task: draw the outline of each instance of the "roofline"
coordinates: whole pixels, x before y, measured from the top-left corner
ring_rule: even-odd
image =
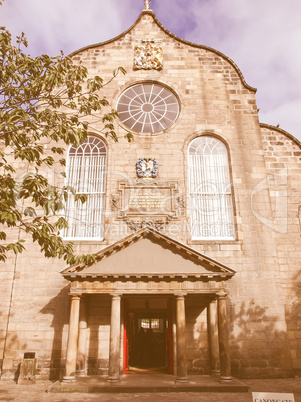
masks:
[[[292,140],[295,144],[301,148],[301,144],[300,140],[299,140],[291,134],[284,130],[284,129],[271,125],[263,123],[260,123],[260,127],[265,128],[272,130],[277,131]]]
[[[152,10],[143,10],[140,14],[137,20],[126,30],[122,33],[115,37],[106,41],[86,46],[79,49],[69,54],[69,57],[72,57],[81,52],[98,46],[102,46],[110,43],[121,38],[132,30],[138,23],[141,19],[143,15],[147,14],[152,16],[157,25],[166,33],[171,37],[184,44],[194,47],[212,52],[216,54],[231,64],[234,68],[238,74],[244,86],[249,90],[255,93],[257,92],[257,88],[255,88],[247,84],[241,71],[234,61],[230,58],[221,52],[210,47],[194,43],[183,39],[172,33],[163,26],[157,18],[155,14]]]
[[[115,248],[119,248],[122,243],[128,243],[132,242],[136,237],[140,238],[142,235],[150,233],[154,234],[157,238],[162,237],[166,242],[171,243],[177,248],[186,250],[189,255],[192,255],[197,258],[212,265],[218,265],[220,269],[225,269],[227,274],[231,275],[235,275],[236,271],[223,264],[218,261],[213,259],[186,245],[163,234],[157,230],[147,225],[132,234],[129,235],[124,238],[117,241],[106,247],[98,252],[97,255],[99,255],[113,252]],[[70,268],[74,267],[74,271],[77,268],[83,268],[87,265],[80,263],[79,264],[75,264],[63,269],[60,272],[63,276],[71,274],[73,272],[68,272]]]

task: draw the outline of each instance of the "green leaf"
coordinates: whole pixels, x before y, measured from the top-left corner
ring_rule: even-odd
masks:
[[[0,222],[2,226],[0,234],[0,261],[4,261],[11,252],[16,254],[23,251],[26,243],[21,241],[4,244],[7,236],[7,229],[20,230],[31,236],[32,241],[36,242],[45,257],[59,257],[68,262],[77,261],[92,264],[96,257],[92,255],[75,257],[72,244],[63,242],[59,232],[68,226],[67,220],[58,215],[64,208],[69,196],[74,197],[77,202],[84,203],[87,199],[86,194],[76,194],[76,189],[69,186],[64,187],[62,178],[66,173],[58,171],[66,164],[67,149],[71,145],[78,146],[85,140],[90,132],[102,131],[106,136],[110,137],[115,141],[119,140],[114,126],[119,114],[111,106],[105,95],[105,87],[119,74],[125,74],[125,70],[119,66],[106,80],[98,75],[89,78],[86,66],[74,64],[72,58],[64,56],[62,52],[59,56],[51,57],[45,54],[35,57],[28,56],[25,51],[28,41],[23,33],[16,38],[16,44],[12,42],[11,34],[6,28],[0,27],[0,138],[7,149],[0,149]],[[16,170],[14,166],[19,166],[21,170]],[[132,135],[128,133],[128,140]]]

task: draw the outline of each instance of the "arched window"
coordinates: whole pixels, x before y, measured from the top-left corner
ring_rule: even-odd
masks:
[[[208,136],[202,136],[194,139],[190,144],[188,151],[190,202],[192,233],[192,239],[199,240],[215,240],[219,239],[228,240],[235,238],[235,232],[233,206],[232,202],[231,185],[228,154],[225,144],[221,141],[214,137]]]
[[[75,239],[102,239],[104,230],[103,225],[106,170],[106,158],[107,152],[105,143],[99,137],[89,136],[85,142],[78,147],[72,146],[69,150],[67,161],[66,178],[66,184],[71,187],[75,188],[77,194],[87,194],[87,201],[83,204],[79,201],[75,202],[74,197],[70,195],[67,202],[65,213],[69,226],[64,235],[65,238]]]

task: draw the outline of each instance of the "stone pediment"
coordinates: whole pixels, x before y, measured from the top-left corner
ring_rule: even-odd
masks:
[[[60,272],[66,279],[85,278],[102,278],[111,277],[115,278],[122,277],[129,278],[133,277],[137,278],[148,277],[178,277],[187,278],[192,277],[199,278],[203,277],[208,278],[230,278],[237,272],[223,264],[210,258],[191,248],[149,227],[144,227],[133,234],[101,250],[97,255],[97,260],[92,266],[87,266],[80,264],[69,267]]]

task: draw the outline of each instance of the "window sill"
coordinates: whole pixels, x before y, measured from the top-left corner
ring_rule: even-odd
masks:
[[[103,245],[107,245],[109,244],[108,240],[100,239],[90,239],[84,238],[86,239],[76,238],[63,238],[64,243],[72,243],[76,245],[80,244],[87,245],[99,245],[99,244]]]
[[[230,240],[222,239],[218,239],[212,240],[214,239],[209,240],[203,239],[191,239],[186,242],[190,245],[211,244],[242,244],[242,241],[237,239],[228,239]]]

